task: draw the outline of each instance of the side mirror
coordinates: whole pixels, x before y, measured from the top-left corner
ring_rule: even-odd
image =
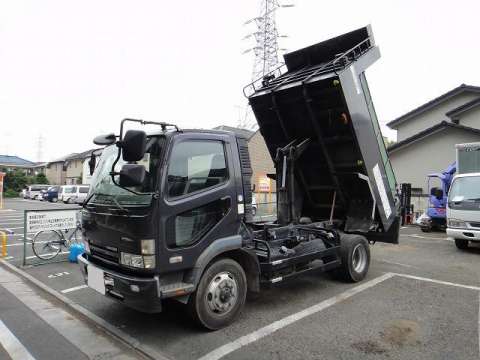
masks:
[[[94,138],[93,142],[97,145],[104,146],[110,145],[115,143],[116,139],[116,136],[112,133],[110,134],[104,135],[100,135]]]
[[[132,187],[142,185],[145,179],[146,173],[144,165],[132,164],[124,164],[120,171],[120,179],[119,184],[123,187]]]
[[[140,161],[144,157],[146,149],[147,138],[145,132],[140,130],[128,130],[125,134],[121,142],[122,153],[122,157],[124,161],[129,162],[133,162]]]
[[[92,176],[94,172],[96,165],[96,157],[93,152],[90,157],[90,160],[88,161],[89,169],[90,176]]]

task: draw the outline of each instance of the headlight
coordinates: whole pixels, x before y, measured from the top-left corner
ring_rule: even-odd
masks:
[[[447,222],[448,227],[455,228],[465,228],[467,227],[466,222],[461,220],[455,219],[451,219],[449,218]]]
[[[139,268],[151,269],[155,268],[155,255],[145,256],[127,253],[122,252],[121,254],[121,258],[120,260],[121,264],[132,267]]]
[[[141,242],[141,254],[146,255],[154,255],[155,253],[155,240],[153,239],[142,239]]]

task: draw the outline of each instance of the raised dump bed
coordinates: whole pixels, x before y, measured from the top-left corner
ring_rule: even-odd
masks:
[[[300,223],[303,216],[315,221],[329,220],[338,223],[344,231],[365,233],[372,241],[381,236],[383,241],[398,242],[398,206],[395,177],[390,164],[364,73],[365,69],[380,57],[379,49],[375,45],[370,26],[368,26],[285,55],[285,65],[246,87],[244,91],[249,100],[270,153],[276,164],[277,197],[279,224]],[[287,169],[293,170],[290,178]],[[291,180],[290,189],[286,179]]]

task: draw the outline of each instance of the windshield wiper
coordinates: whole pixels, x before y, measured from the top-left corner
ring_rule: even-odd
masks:
[[[107,197],[117,206],[117,208],[125,212],[125,213],[129,213],[130,211],[119,203],[117,199],[112,195],[111,194],[99,193],[92,193],[92,194],[84,203],[84,207],[85,207],[87,203],[93,196],[94,195],[106,196]]]

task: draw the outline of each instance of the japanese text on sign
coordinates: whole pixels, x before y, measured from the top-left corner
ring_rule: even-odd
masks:
[[[64,230],[69,229],[76,228],[77,224],[77,210],[62,210],[64,211],[41,212],[37,212],[33,211],[26,214],[26,226],[27,232],[33,232],[49,230]]]

